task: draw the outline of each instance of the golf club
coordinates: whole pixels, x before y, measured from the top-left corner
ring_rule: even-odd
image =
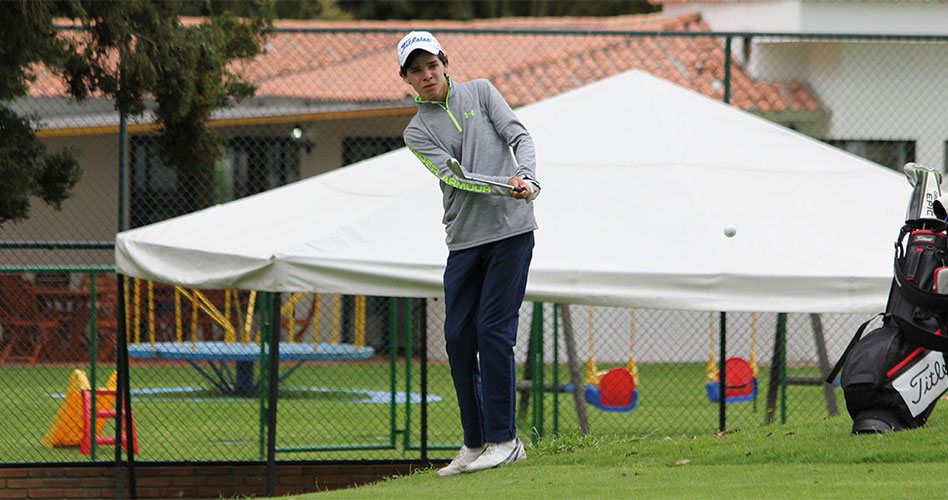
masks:
[[[456,177],[463,180],[469,180],[508,189],[517,192],[522,192],[525,188],[510,185],[505,183],[501,183],[469,177],[464,172],[459,162],[454,158],[447,159],[447,166]]]

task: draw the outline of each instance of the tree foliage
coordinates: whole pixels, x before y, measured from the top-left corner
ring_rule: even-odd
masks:
[[[311,19],[334,20],[347,20],[352,19],[350,15],[338,7],[336,0],[273,0],[272,6],[276,19]],[[257,8],[254,1],[250,0],[189,0],[184,5],[184,14],[192,16],[212,16],[227,12],[231,12],[242,17],[251,17],[255,15]]]
[[[68,50],[65,42],[58,37],[52,22],[53,10],[66,10],[70,4],[37,2],[0,2],[0,38],[3,42],[0,46],[0,224],[10,220],[19,220],[28,217],[31,196],[36,196],[58,209],[81,177],[81,170],[72,153],[68,151],[51,153],[37,137],[31,126],[31,117],[19,116],[7,103],[14,98],[25,95],[29,85],[35,78],[36,65],[41,63],[52,67],[61,66]]]
[[[177,1],[124,0],[120,2],[88,0],[47,1],[0,2],[0,34],[6,42],[0,46],[0,222],[25,219],[29,213],[29,196],[34,195],[58,208],[79,179],[80,169],[72,151],[49,153],[30,127],[31,117],[17,116],[6,103],[26,94],[39,66],[62,75],[70,95],[80,100],[95,96],[114,100],[118,112],[135,116],[151,110],[160,129],[159,146],[164,163],[197,178],[210,176],[222,150],[221,140],[205,126],[214,110],[254,94],[255,86],[234,68],[233,62],[251,59],[260,53],[272,28],[273,13],[269,3],[254,2],[250,17],[239,17],[233,12],[223,9],[198,24],[183,24],[181,18],[188,4]],[[84,29],[65,33],[53,26],[56,16],[76,19]]]

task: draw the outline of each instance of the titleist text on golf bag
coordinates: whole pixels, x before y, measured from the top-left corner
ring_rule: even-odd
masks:
[[[925,424],[939,398],[948,388],[948,365],[944,354],[948,349],[948,337],[943,335],[948,314],[948,241],[946,237],[944,217],[937,217],[935,207],[940,196],[941,173],[910,163],[903,169],[914,189],[904,225],[897,240],[893,280],[881,327],[862,335],[872,318],[860,327],[827,380],[831,384],[842,367],[841,383],[849,413],[853,420],[852,433],[884,432],[918,427]]]

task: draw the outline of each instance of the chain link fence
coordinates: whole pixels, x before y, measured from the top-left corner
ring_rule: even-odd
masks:
[[[266,54],[244,69],[260,85],[256,97],[219,112],[211,126],[224,140],[226,153],[211,172],[183,172],[161,162],[149,116],[131,117],[125,130],[110,103],[94,99],[79,104],[63,96],[54,78],[38,78],[31,97],[14,103],[17,110],[35,115],[39,134],[51,149],[76,148],[86,174],[60,212],[35,204],[29,220],[0,228],[0,391],[3,395],[0,462],[70,462],[113,459],[114,419],[91,416],[115,406],[115,395],[82,391],[113,388],[120,322],[127,331],[137,461],[264,460],[268,437],[269,380],[268,321],[280,325],[276,449],[278,459],[354,460],[452,457],[461,439],[453,386],[443,346],[443,300],[301,293],[275,295],[247,290],[198,290],[114,276],[112,242],[117,227],[138,227],[253,194],[363,160],[402,146],[401,133],[414,111],[410,87],[398,78],[393,48],[404,30],[281,28],[270,39]],[[516,108],[633,68],[645,71],[895,169],[912,160],[942,169],[948,148],[948,114],[941,103],[948,87],[948,39],[913,37],[804,36],[706,33],[699,18],[664,20],[646,15],[643,21],[567,26],[561,20],[531,31],[498,22],[484,30],[431,26],[449,55],[449,73],[456,79],[489,78]],[[524,303],[517,346],[520,435],[538,437],[587,429],[592,433],[646,436],[685,435],[831,417],[846,412],[841,390],[820,381],[866,315],[654,310]],[[740,358],[728,364],[729,400],[723,422],[713,387],[726,358]],[[610,398],[625,411],[607,411],[574,397],[581,391],[590,399]],[[634,373],[635,393],[625,378],[608,375],[617,366]],[[127,167],[119,167],[120,143],[127,147]],[[609,380],[619,392],[598,391]],[[279,321],[267,317],[278,306]],[[697,33],[664,33],[687,28]]]

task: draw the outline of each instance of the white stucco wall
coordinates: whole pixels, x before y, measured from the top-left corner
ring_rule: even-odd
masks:
[[[885,0],[874,1],[856,0],[763,0],[759,1],[741,1],[701,3],[671,3],[663,6],[663,14],[667,18],[698,11],[714,31],[814,33],[901,34],[948,35],[948,4],[942,1],[920,2]]]
[[[940,169],[946,166],[945,149],[948,136],[948,57],[948,43],[905,41],[891,42],[836,40],[806,41],[757,37],[753,39],[749,60],[743,61],[743,40],[735,40],[734,53],[745,65],[753,77],[766,80],[795,79],[806,84],[830,112],[830,120],[821,127],[803,131],[820,138],[855,140],[914,140],[916,149],[916,161]],[[922,2],[823,0],[762,0],[704,4],[696,3],[666,5],[663,11],[667,18],[690,12],[700,12],[713,31],[734,32],[948,35],[948,3],[942,1]]]
[[[714,3],[704,4],[699,3],[665,4],[662,11],[665,18],[673,18],[687,13],[700,12],[703,20],[709,24],[713,31],[770,32],[798,32],[801,24],[801,9],[799,0],[773,0],[775,1]]]
[[[817,134],[822,138],[857,140],[913,140],[916,144],[916,161],[940,169],[945,166],[945,142],[948,138],[948,85],[948,43],[835,41],[809,42],[760,39],[755,41],[748,69],[754,77],[769,80],[793,78],[806,83],[831,113],[826,129]]]

